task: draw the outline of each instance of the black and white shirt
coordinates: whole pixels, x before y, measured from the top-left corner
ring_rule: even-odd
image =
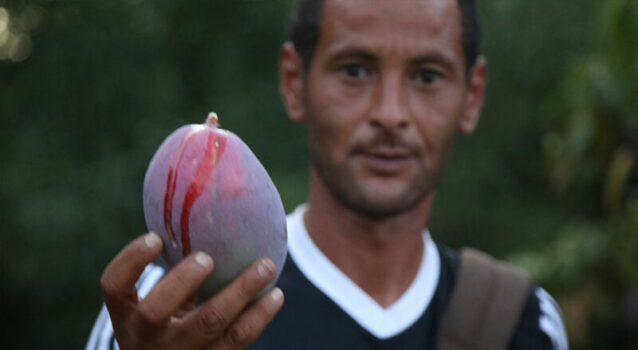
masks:
[[[411,285],[395,303],[386,309],[381,307],[332,263],[312,242],[303,223],[304,206],[300,206],[288,218],[288,255],[278,285],[287,297],[282,309],[256,342],[248,348],[254,350],[271,349],[435,349],[437,327],[452,292],[459,264],[458,253],[433,242],[427,230],[423,232],[424,252],[419,270]],[[533,287],[530,291],[521,317],[509,346],[510,350],[568,350],[568,344],[559,308],[551,296],[540,287]],[[102,307],[86,347],[87,350],[118,349],[106,307]],[[149,265],[138,281],[138,292],[143,296],[155,285],[164,274],[164,269],[156,265]]]

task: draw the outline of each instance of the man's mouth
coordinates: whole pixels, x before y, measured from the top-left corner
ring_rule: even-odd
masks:
[[[411,152],[409,150],[402,148],[380,147],[364,150],[361,152],[367,156],[386,159],[390,160],[395,159],[407,158],[411,156]]]
[[[399,172],[406,167],[413,158],[413,154],[409,150],[402,148],[396,148],[376,147],[378,148],[364,149],[357,153],[357,155],[363,162],[364,166],[374,172],[388,175]]]

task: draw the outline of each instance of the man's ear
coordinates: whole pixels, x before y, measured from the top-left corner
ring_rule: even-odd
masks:
[[[304,121],[305,114],[303,90],[304,76],[302,61],[294,46],[290,41],[283,44],[279,65],[279,86],[285,108],[290,119],[296,122]]]
[[[471,134],[476,127],[480,118],[480,113],[483,105],[485,88],[487,79],[487,63],[484,57],[479,57],[469,73],[467,91],[465,98],[463,115],[459,122],[459,129],[466,134]]]

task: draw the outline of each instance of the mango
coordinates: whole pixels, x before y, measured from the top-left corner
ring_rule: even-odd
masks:
[[[258,258],[269,257],[276,265],[276,278],[265,290],[274,285],[282,270],[287,250],[286,216],[279,193],[265,169],[247,145],[236,134],[218,127],[218,116],[211,112],[204,123],[181,126],[166,138],[154,155],[146,172],[143,188],[143,202],[145,219],[148,229],[158,234],[164,241],[163,259],[169,269],[193,251],[204,251],[215,260],[215,269],[202,285],[197,293],[201,297],[207,297],[219,291]]]

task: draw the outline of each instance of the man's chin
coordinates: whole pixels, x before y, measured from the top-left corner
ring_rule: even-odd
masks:
[[[347,198],[340,198],[341,202],[355,212],[372,219],[376,219],[380,220],[394,217],[409,211],[418,205],[425,198],[426,194],[408,190],[404,191],[388,193],[387,188],[383,191],[361,191],[357,194],[351,192],[346,194]]]
[[[405,203],[373,203],[369,202],[367,203],[354,203],[351,207],[352,210],[361,215],[369,218],[375,220],[383,220],[398,216],[406,212],[415,207],[417,203],[410,203],[410,205],[406,205]]]
[[[354,212],[372,219],[385,219],[399,215],[412,209],[420,203],[427,195],[429,186],[427,181],[429,177],[421,172],[417,174],[400,174],[403,176],[379,176],[347,167],[322,167],[320,163],[314,165],[313,169],[321,181],[341,204]]]

